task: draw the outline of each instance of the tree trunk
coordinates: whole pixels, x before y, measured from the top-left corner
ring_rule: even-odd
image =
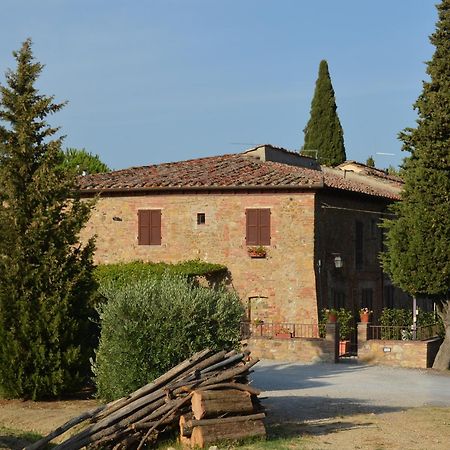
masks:
[[[442,320],[443,320],[445,332],[445,337],[443,342],[440,347],[433,364],[433,369],[442,370],[448,370],[450,366],[450,303],[450,299],[442,302],[437,303],[437,311]]]

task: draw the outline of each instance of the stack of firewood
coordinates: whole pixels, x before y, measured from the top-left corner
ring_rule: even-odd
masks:
[[[191,412],[180,417],[180,441],[187,446],[204,448],[206,445],[225,440],[235,440],[250,437],[265,437],[266,433],[263,421],[265,414],[260,412],[261,408],[257,400],[258,390],[245,386],[240,389],[236,389],[231,386],[228,390],[223,388],[194,391],[191,401]]]
[[[157,379],[125,397],[90,411],[68,422],[26,449],[35,450],[42,448],[51,441],[79,424],[85,425],[78,432],[53,448],[64,450],[75,450],[88,446],[109,449],[141,449],[145,444],[154,443],[161,433],[177,427],[181,421],[181,438],[184,443],[201,446],[211,442],[210,436],[214,436],[214,440],[231,439],[238,439],[249,436],[264,436],[265,432],[262,420],[264,413],[255,413],[260,410],[257,396],[260,392],[249,386],[247,377],[251,367],[259,361],[250,359],[248,352],[240,353],[223,351],[216,353],[206,349],[179,364]]]

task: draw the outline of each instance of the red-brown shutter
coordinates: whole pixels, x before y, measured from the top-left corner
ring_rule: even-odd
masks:
[[[138,245],[150,245],[150,221],[151,219],[149,210],[138,210]]]
[[[246,245],[258,245],[258,209],[246,209]]]
[[[151,213],[150,220],[150,242],[148,242],[152,245],[161,245],[161,210],[151,210],[150,213]]]
[[[259,209],[259,240],[258,245],[270,245],[271,238],[270,231],[270,209]]]

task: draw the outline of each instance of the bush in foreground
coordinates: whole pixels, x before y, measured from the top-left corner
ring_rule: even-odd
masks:
[[[237,347],[240,337],[240,323],[243,313],[243,308],[238,296],[222,287],[211,289],[198,286],[184,276],[165,274],[158,278],[136,281],[130,284],[112,283],[101,286],[101,293],[109,301],[100,307],[101,327],[101,337],[94,369],[99,396],[106,400],[111,400],[127,394],[154,379],[193,353],[207,347],[216,349]]]

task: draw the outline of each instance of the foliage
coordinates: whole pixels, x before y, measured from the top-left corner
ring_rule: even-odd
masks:
[[[387,169],[386,168],[386,172],[388,175],[392,175],[396,176],[401,177],[401,170],[396,167],[392,165],[389,165]]]
[[[64,105],[53,103],[53,98],[38,93],[34,85],[43,67],[32,58],[31,41],[27,39],[18,52],[13,53],[17,63],[17,70],[6,72],[7,85],[0,88],[0,241],[0,389],[5,396],[37,399],[56,396],[79,387],[89,372],[89,313],[88,302],[96,284],[92,276],[94,243],[92,239],[83,247],[78,242],[78,234],[90,215],[91,204],[80,201],[75,192],[75,177],[61,169],[61,138],[50,139],[59,129],[50,127],[46,121],[47,116],[60,110]]]
[[[409,309],[395,309],[384,308],[380,317],[380,325],[383,327],[400,327],[405,330],[409,331],[413,322],[413,312]],[[438,325],[438,335],[442,337],[445,334],[442,321],[439,316],[436,316],[434,312],[426,312],[418,308],[418,312],[416,318],[416,324],[418,328],[423,327],[437,323]],[[384,339],[394,339],[392,338],[400,339],[401,337],[398,330],[394,330],[387,328],[381,328],[381,338]]]
[[[398,327],[409,327],[412,323],[412,311],[404,309],[394,309],[384,308],[380,317],[379,321],[381,326]]]
[[[99,284],[103,285],[113,281],[117,286],[117,284],[125,285],[140,280],[150,279],[156,277],[162,277],[164,273],[186,276],[190,278],[197,276],[207,276],[220,273],[225,273],[228,269],[222,265],[209,263],[198,260],[190,260],[174,264],[159,262],[158,263],[137,261],[128,263],[106,264],[100,265],[95,268],[94,275]]]
[[[375,166],[375,161],[373,157],[372,156],[368,156],[370,157],[366,160],[366,165],[369,167],[374,168]]]
[[[332,85],[327,62],[323,59],[320,63],[318,78],[316,82],[314,96],[311,105],[311,113],[309,121],[304,130],[305,137],[303,147],[300,153],[310,157],[314,151],[317,151],[317,158],[320,164],[331,166],[335,166],[344,162],[346,158],[342,126],[338,117],[334,91]]]
[[[353,330],[353,323],[354,321],[353,314],[351,311],[344,308],[339,309],[321,309],[319,317],[319,336],[324,338],[326,334],[326,326],[330,312],[335,314],[337,318],[337,322],[339,323],[339,340],[346,340],[350,339],[351,334]]]
[[[100,160],[100,157],[89,152],[85,149],[67,148],[65,152],[63,152],[63,162],[62,164],[64,168],[74,171],[77,175],[90,174],[109,172],[110,170],[108,166]]]
[[[339,336],[340,340],[350,340],[351,334],[354,329],[354,319],[353,314],[351,311],[344,308],[337,309],[337,321],[339,324]]]
[[[222,287],[212,289],[198,286],[185,276],[166,273],[159,277],[133,282],[127,286],[111,282],[101,286],[101,292],[109,301],[100,308],[102,329],[95,368],[96,380],[99,394],[102,398],[110,400],[127,394],[157,377],[193,353],[207,347],[217,350],[237,346],[240,339],[240,324],[243,314],[243,308],[238,296]]]
[[[395,219],[385,221],[387,250],[382,255],[383,268],[392,278],[393,283],[412,295],[422,295],[433,298],[449,332],[450,330],[450,150],[450,0],[444,0],[437,5],[439,17],[435,31],[430,40],[435,47],[435,52],[431,60],[427,64],[427,72],[430,76],[430,80],[423,83],[423,90],[414,106],[419,115],[416,128],[407,128],[399,135],[403,143],[403,149],[411,154],[405,161],[402,174],[405,184],[401,197],[402,201],[395,204],[392,209],[396,215]],[[448,368],[450,363],[450,334],[449,334],[439,352],[434,364],[434,368]]]

